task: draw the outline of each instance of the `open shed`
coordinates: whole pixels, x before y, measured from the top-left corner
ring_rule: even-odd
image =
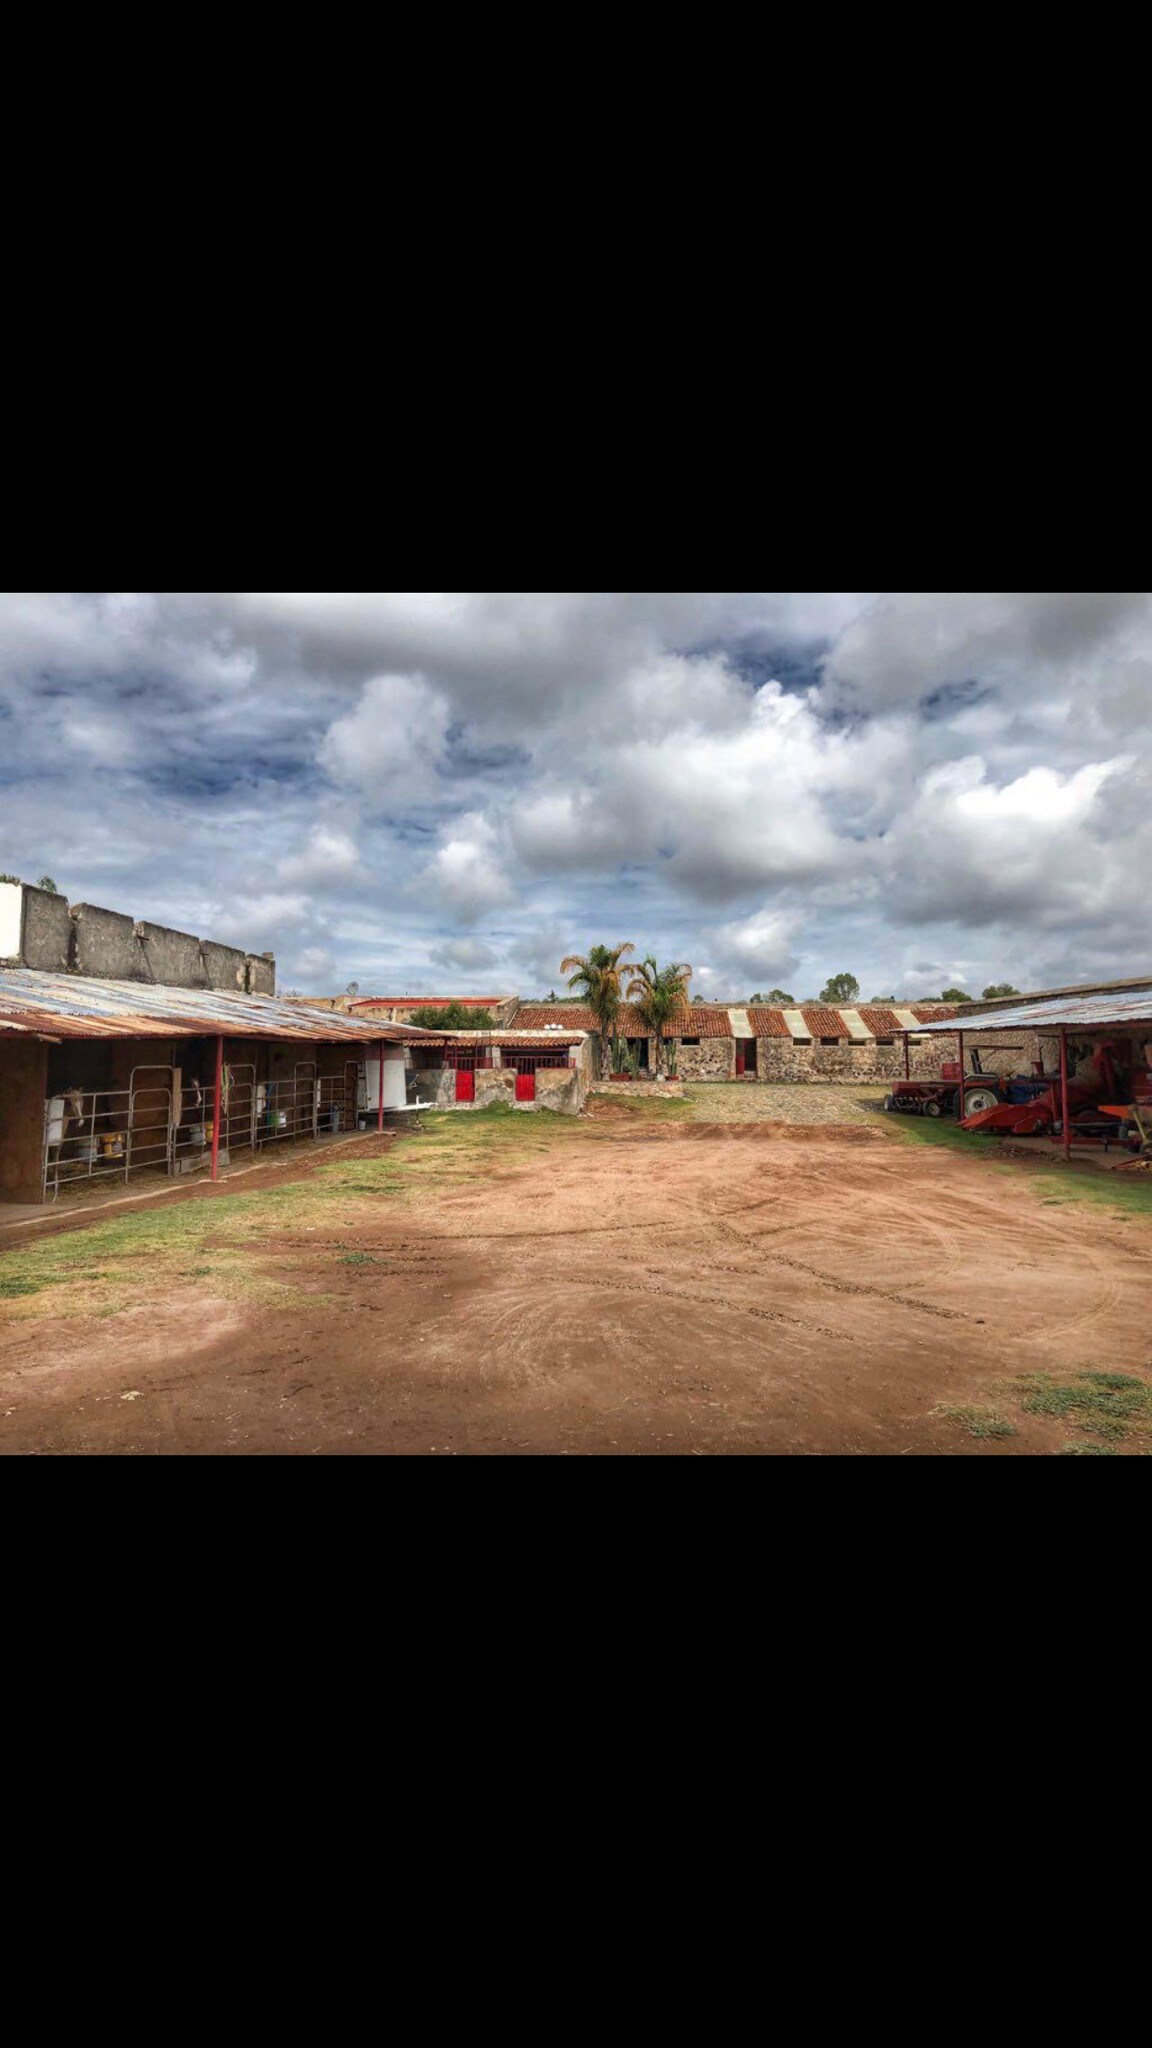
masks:
[[[956,1039],[956,1058],[940,1077],[954,1087],[957,1120],[972,1119],[972,1104],[983,1082],[990,1096],[1006,1095],[1011,1106],[1012,1078],[1029,1090],[1038,1130],[1044,1122],[1061,1141],[1065,1160],[1076,1144],[1086,1147],[1109,1141],[1110,1126],[1119,1128],[1119,1120],[1107,1112],[1129,1107],[1152,1126],[1152,984],[1094,993],[1072,994],[1002,1007],[966,1024],[957,1020],[918,1025],[918,1035],[933,1040],[943,1034]],[[996,1047],[1025,1035],[1037,1044],[1039,1056],[1031,1073],[1014,1077],[996,1072]],[[1005,1118],[992,1103],[974,1113],[988,1119],[987,1128],[1006,1128]],[[979,1030],[982,1051],[974,1073],[969,1051],[973,1028]]]
[[[0,967],[0,1203],[35,1204],[53,1200],[64,1186],[77,1181],[130,1180],[133,1175],[216,1173],[235,1153],[290,1139],[312,1139],[354,1129],[359,1116],[374,1112],[378,1127],[389,1109],[405,1104],[404,1065],[407,1046],[436,1036],[411,1026],[383,1026],[327,1012],[313,1012],[274,997],[43,972]]]

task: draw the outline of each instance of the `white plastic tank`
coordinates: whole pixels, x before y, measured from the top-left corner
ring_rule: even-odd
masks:
[[[403,1109],[406,1105],[405,1055],[402,1045],[384,1048],[383,1068],[384,1110]],[[377,1112],[379,1105],[380,1073],[381,1060],[378,1054],[366,1058],[366,1109]]]

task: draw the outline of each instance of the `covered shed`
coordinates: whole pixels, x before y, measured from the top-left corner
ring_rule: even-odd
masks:
[[[960,1013],[952,1023],[941,1021],[918,1027],[932,1041],[944,1034],[955,1038],[957,1056],[951,1067],[957,1081],[956,1114],[964,1118],[974,1034],[978,1033],[981,1049],[1025,1037],[1038,1045],[1039,1059],[1033,1062],[1032,1082],[1049,1081],[1047,1094],[1066,1160],[1075,1141],[1096,1142],[1104,1107],[1146,1106],[1152,1115],[1152,983],[1096,992],[1074,993],[1005,1005],[971,1020]],[[977,1079],[988,1076],[987,1062],[981,1057]]]
[[[148,1170],[172,1175],[217,1170],[237,1151],[355,1128],[358,1115],[372,1108],[380,1124],[388,1107],[404,1105],[404,1049],[436,1034],[309,1010],[275,997],[15,968],[0,968],[0,1202],[37,1203],[50,1200],[70,1181],[129,1178]]]

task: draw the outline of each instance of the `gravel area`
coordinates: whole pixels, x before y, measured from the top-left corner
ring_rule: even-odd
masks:
[[[743,1082],[733,1083],[685,1082],[684,1089],[691,1120],[706,1122],[772,1122],[811,1126],[816,1125],[871,1124],[888,1091],[887,1085],[823,1086],[809,1083],[770,1085]]]

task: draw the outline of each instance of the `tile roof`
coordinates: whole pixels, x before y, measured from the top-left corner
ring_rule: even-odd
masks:
[[[772,1037],[789,1039],[791,1035],[784,1020],[783,1010],[779,1007],[754,1006],[749,1008],[748,1013],[756,1037]]]
[[[675,1020],[667,1035],[707,1038],[728,1038],[732,1036],[732,1025],[727,1008],[707,1006],[691,1006],[683,1016]]]
[[[956,1017],[959,1013],[957,1005],[941,1003],[911,1004],[912,1013],[919,1023],[938,1022]]]
[[[520,1003],[515,1011],[512,1022],[514,1028],[534,1030],[546,1029],[555,1024],[569,1030],[596,1031],[598,1027],[592,1011],[586,1007],[577,1003],[533,1004]]]
[[[823,1005],[801,1006],[801,1013],[810,1034],[814,1039],[827,1037],[848,1038],[849,1034],[842,1018],[837,1010]]]
[[[883,1005],[862,1005],[858,1007],[860,1018],[871,1033],[876,1037],[893,1037],[899,1033],[902,1027],[893,1009]]]

